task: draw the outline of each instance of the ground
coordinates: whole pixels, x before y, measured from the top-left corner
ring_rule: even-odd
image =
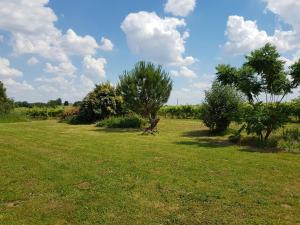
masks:
[[[72,126],[52,120],[42,121],[0,124],[0,225],[37,224],[175,224],[234,224],[238,225],[247,224],[292,224],[300,224],[300,155],[289,153],[262,153],[236,146],[215,138],[207,137],[204,126],[197,120],[162,120],[159,125],[160,133],[154,136],[142,136],[139,131],[96,128],[94,125]]]

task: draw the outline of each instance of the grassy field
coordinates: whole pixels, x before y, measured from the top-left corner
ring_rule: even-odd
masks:
[[[189,120],[162,120],[160,124],[160,134],[155,136],[142,136],[139,131],[127,130],[113,130],[97,128],[92,125],[75,126],[59,123],[53,120],[18,123],[0,123],[0,225],[41,224],[152,224],[237,224],[260,224],[264,225],[279,224],[300,224],[300,155],[288,153],[261,153],[229,144],[219,138],[208,137],[200,122]]]

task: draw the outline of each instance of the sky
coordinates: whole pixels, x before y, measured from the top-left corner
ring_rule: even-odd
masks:
[[[131,70],[136,62],[143,60],[162,65],[170,74],[174,83],[173,90],[168,104],[198,104],[203,100],[205,90],[209,89],[215,77],[215,67],[219,64],[230,64],[240,66],[245,55],[269,42],[276,45],[286,63],[287,67],[300,58],[300,0],[179,0],[25,0],[0,0],[0,80],[5,84],[9,96],[17,101],[42,102],[58,98],[72,102],[80,100],[98,83],[108,81],[116,85],[119,77],[126,70]],[[298,90],[288,97],[290,98],[300,95]]]

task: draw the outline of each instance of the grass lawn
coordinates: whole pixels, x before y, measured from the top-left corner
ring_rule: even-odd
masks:
[[[251,151],[205,136],[204,128],[199,121],[185,120],[161,120],[160,125],[160,134],[155,136],[143,136],[137,131],[108,130],[94,127],[93,125],[73,126],[51,120],[17,123],[0,123],[0,225],[41,224],[115,224],[119,225],[130,224],[237,224],[260,224],[264,225],[277,224],[300,224],[300,155],[288,153],[263,153]]]

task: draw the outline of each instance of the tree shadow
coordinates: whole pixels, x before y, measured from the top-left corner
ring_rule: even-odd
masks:
[[[210,137],[214,136],[208,131],[210,130],[196,130],[192,131],[184,132],[182,135],[182,137]]]
[[[215,148],[214,149],[218,148],[222,148],[227,147],[232,145],[228,142],[224,141],[219,141],[211,139],[201,138],[199,139],[187,141],[180,141],[176,142],[176,144],[181,145],[195,146],[209,149]]]
[[[142,129],[128,128],[96,128],[91,131],[94,131],[98,132],[113,133],[142,133],[143,130]]]

